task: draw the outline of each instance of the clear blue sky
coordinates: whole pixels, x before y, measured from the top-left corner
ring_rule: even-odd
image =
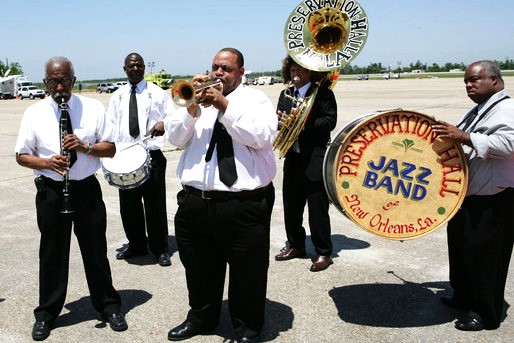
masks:
[[[285,55],[283,31],[286,20],[300,1],[294,0],[206,0],[188,1],[166,0],[89,0],[85,1],[27,0],[20,1],[4,0],[2,4],[0,32],[0,60],[20,63],[26,75],[34,82],[43,79],[43,65],[48,58],[55,55],[65,55],[73,61],[78,80],[125,77],[122,67],[125,56],[132,51],[140,52],[146,62],[155,61],[154,71],[164,69],[175,75],[202,73],[209,68],[215,53],[221,48],[229,46],[237,48],[244,53],[246,69],[256,72],[278,70]],[[386,66],[406,66],[419,60],[427,64],[453,62],[466,64],[479,59],[503,60],[514,57],[514,0],[481,1],[477,0],[363,0],[359,2],[367,14],[369,21],[368,39],[365,47],[352,64],[362,66],[379,62]]]

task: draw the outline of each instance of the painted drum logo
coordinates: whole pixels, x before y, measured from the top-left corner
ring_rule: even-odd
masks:
[[[329,158],[325,158],[324,173],[329,180],[325,182],[329,198],[344,214],[361,227],[370,232],[387,238],[401,240],[413,238],[426,234],[443,225],[454,215],[464,198],[467,185],[467,167],[465,157],[460,145],[437,137],[431,128],[435,121],[432,117],[416,112],[399,110],[364,116],[351,123],[339,133],[327,153]],[[326,165],[330,158],[334,159],[333,165]]]

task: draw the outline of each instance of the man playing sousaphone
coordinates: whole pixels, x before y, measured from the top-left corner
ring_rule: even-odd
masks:
[[[306,256],[305,246],[306,232],[302,224],[305,204],[308,203],[309,221],[312,241],[317,255],[312,260],[311,271],[320,271],[328,268],[332,261],[331,227],[329,213],[329,200],[324,188],[322,174],[323,160],[330,137],[330,132],[335,128],[337,121],[337,106],[335,97],[326,80],[327,73],[312,71],[301,66],[294,61],[292,57],[288,56],[283,60],[282,77],[285,83],[293,84],[281,92],[278,103],[277,112],[280,119],[290,112],[303,99],[310,97],[317,88],[317,93],[313,103],[302,131],[287,153],[284,161],[283,178],[283,198],[285,227],[289,246],[284,248],[275,258],[278,262]]]

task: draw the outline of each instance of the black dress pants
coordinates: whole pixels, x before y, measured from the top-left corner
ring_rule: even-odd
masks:
[[[124,190],[119,190],[120,212],[125,233],[131,248],[141,251],[146,250],[148,245],[152,253],[158,257],[162,253],[168,252],[168,225],[167,218],[165,177],[167,161],[161,150],[150,151],[151,159],[151,165],[149,178],[140,186],[132,189]]]
[[[263,327],[267,284],[267,273],[269,265],[270,223],[270,216],[274,201],[274,189],[271,184],[264,191],[248,197],[204,200],[200,195],[182,191],[177,194],[178,208],[175,218],[175,231],[180,259],[185,268],[190,308],[187,319],[205,328],[213,328],[218,324],[222,302],[226,269],[227,263],[229,267],[228,301],[231,320],[236,333],[240,337],[257,335]]]
[[[494,329],[499,326],[503,318],[504,292],[514,241],[514,188],[510,188],[500,193],[486,196],[470,196],[466,197],[460,209],[448,224],[448,238],[450,277],[450,282],[453,289],[455,300],[465,304],[467,308],[476,313],[483,319],[486,328]]]
[[[312,242],[318,255],[327,256],[331,256],[333,249],[331,238],[331,226],[329,214],[329,200],[322,180],[314,181],[309,180],[306,175],[302,160],[299,154],[287,155],[287,170],[284,170],[283,181],[283,199],[285,228],[288,241],[291,248],[305,250],[306,231],[303,225],[303,218],[305,205],[307,204],[308,208],[309,225]]]
[[[39,254],[40,267],[39,278],[39,305],[34,311],[36,321],[53,321],[59,316],[65,301],[67,291],[71,234],[72,225],[80,248],[88,286],[94,308],[101,314],[108,315],[120,311],[120,297],[112,284],[111,272],[107,256],[106,229],[106,211],[100,186],[96,177],[92,176],[81,182],[71,182],[70,189],[72,214],[61,214],[63,188],[62,183],[46,179],[43,186],[39,185],[36,197],[37,221],[41,236]]]

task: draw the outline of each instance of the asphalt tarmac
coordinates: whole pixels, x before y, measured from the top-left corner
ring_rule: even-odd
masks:
[[[277,158],[276,199],[272,220],[270,262],[265,326],[260,337],[265,342],[514,342],[514,321],[510,305],[514,300],[514,263],[511,263],[505,296],[506,302],[506,317],[500,328],[494,331],[462,332],[454,329],[454,323],[463,313],[443,306],[438,299],[451,293],[448,277],[448,266],[445,225],[426,236],[400,242],[379,237],[360,228],[331,205],[332,240],[334,244],[333,265],[325,271],[314,273],[309,271],[311,256],[315,253],[308,236],[307,244],[308,258],[276,263],[273,257],[285,245],[281,188],[283,160]],[[65,306],[47,342],[166,342],[168,331],[183,321],[189,308],[183,267],[179,259],[174,235],[173,218],[177,207],[175,195],[180,188],[175,173],[181,151],[167,144],[164,151],[167,160],[167,203],[172,267],[160,267],[150,255],[128,261],[115,260],[115,253],[127,243],[120,220],[117,190],[106,182],[100,169],[98,174],[107,208],[108,222],[107,234],[108,252],[115,288],[120,292],[129,328],[126,332],[114,332],[101,321],[91,305],[80,254],[76,240],[72,239],[68,293]],[[14,154],[14,147],[21,118],[25,108],[36,100],[0,100],[0,208],[2,215],[0,234],[0,342],[30,342],[34,308],[38,303],[38,257],[39,233],[36,223],[34,199],[35,191],[32,171],[17,165]],[[350,122],[363,115],[380,110],[399,108],[416,111],[455,123],[473,103],[467,98],[462,79],[426,79],[372,80],[367,81],[341,80],[335,88],[338,105],[338,126],[333,135]],[[212,334],[194,337],[188,342],[232,342],[235,338],[224,300],[220,324]],[[283,85],[259,86],[275,105]],[[106,94],[84,93],[102,101],[106,107],[110,96]],[[506,79],[506,88],[514,96],[514,77]]]

